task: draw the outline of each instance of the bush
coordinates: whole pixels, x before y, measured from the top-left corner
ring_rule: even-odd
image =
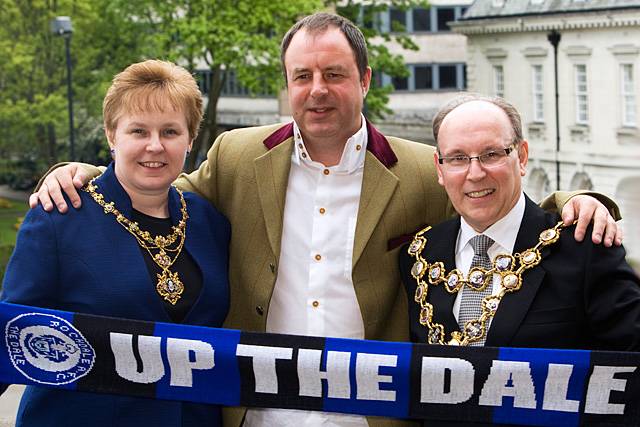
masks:
[[[15,190],[29,190],[34,188],[38,181],[40,174],[40,169],[35,161],[26,159],[19,160],[6,160],[0,161],[0,184],[7,184],[11,188]]]

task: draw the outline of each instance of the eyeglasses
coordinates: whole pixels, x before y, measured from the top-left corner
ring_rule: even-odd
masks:
[[[488,151],[477,156],[469,156],[464,154],[460,154],[447,157],[441,157],[438,154],[438,160],[439,164],[444,165],[448,169],[452,171],[464,171],[468,169],[473,159],[477,159],[484,168],[494,168],[504,165],[509,155],[515,148],[513,144],[511,145],[505,148],[496,150]]]

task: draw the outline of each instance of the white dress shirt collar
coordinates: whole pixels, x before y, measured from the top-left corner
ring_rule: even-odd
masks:
[[[460,253],[473,237],[479,234],[483,234],[491,238],[497,245],[510,253],[512,253],[523,216],[525,208],[525,200],[524,193],[521,193],[516,205],[502,218],[497,221],[489,227],[482,233],[477,232],[461,217],[461,224],[456,253]]]
[[[336,165],[331,167],[332,172],[337,173],[351,173],[357,169],[364,167],[364,163],[368,136],[365,117],[361,114],[361,126],[359,130],[347,140],[341,156],[340,162]],[[318,168],[325,168],[325,166],[311,159],[307,150],[297,123],[293,121],[294,145],[294,150],[292,156],[292,162],[297,165],[303,163],[308,166]]]

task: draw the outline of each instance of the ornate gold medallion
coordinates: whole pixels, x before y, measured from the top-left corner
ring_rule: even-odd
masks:
[[[184,286],[177,273],[167,269],[162,272],[162,274],[157,274],[158,281],[155,289],[162,298],[174,306],[179,299],[184,291]]]
[[[177,226],[172,226],[172,233],[167,236],[152,236],[149,232],[140,229],[138,223],[128,219],[116,208],[114,202],[105,202],[103,194],[97,192],[98,188],[95,183],[96,177],[89,182],[83,189],[102,207],[105,213],[114,215],[118,223],[127,231],[134,236],[139,245],[145,249],[151,258],[163,272],[157,275],[158,281],[155,289],[163,299],[173,305],[180,299],[185,288],[183,283],[180,279],[177,272],[172,272],[170,268],[178,258],[184,245],[186,237],[186,225],[188,217],[185,200],[182,191],[176,188],[181,200],[181,219]],[[171,257],[167,252],[173,253]]]
[[[426,228],[417,233],[408,249],[408,254],[416,259],[410,272],[418,284],[413,298],[421,307],[418,319],[419,323],[427,328],[427,343],[432,344],[465,346],[483,338],[487,332],[488,322],[496,313],[501,300],[506,293],[518,291],[522,285],[522,275],[524,271],[533,267],[540,263],[542,258],[539,248],[557,242],[564,225],[559,221],[555,226],[540,233],[538,242],[535,246],[520,253],[511,254],[501,254],[495,257],[492,268],[488,270],[478,267],[472,268],[466,278],[457,268],[447,273],[443,262],[428,263],[421,254],[427,243],[427,239],[424,235],[431,227]],[[427,302],[429,285],[436,285],[443,284],[446,291],[453,294],[458,292],[465,286],[474,291],[481,291],[494,280],[494,274],[502,287],[498,295],[488,295],[482,299],[482,311],[480,317],[466,322],[462,331],[453,331],[449,340],[445,342],[445,333],[444,326],[433,321],[433,305]],[[426,275],[426,280],[422,278]]]

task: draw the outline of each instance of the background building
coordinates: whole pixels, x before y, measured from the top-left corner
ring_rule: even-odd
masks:
[[[526,192],[537,199],[556,189],[592,189],[614,197],[621,207],[627,248],[631,260],[640,261],[640,131],[640,111],[638,107],[640,72],[640,0],[476,0],[462,19],[453,25],[456,32],[467,36],[467,82],[470,91],[502,96],[514,103],[522,113],[525,137],[530,141],[530,164],[526,184]],[[559,35],[556,74],[554,65],[555,51],[551,41]],[[556,83],[558,88],[558,109],[556,109]],[[560,131],[557,139],[556,122]]]
[[[451,23],[461,18],[473,0],[431,0],[428,8],[415,8],[407,10],[392,8],[380,14],[379,21],[383,31],[392,31],[394,21],[406,29],[406,33],[419,48],[417,51],[407,50],[396,44],[390,44],[389,48],[394,52],[402,55],[409,73],[409,77],[393,79],[389,76],[376,74],[375,78],[382,84],[393,84],[395,91],[391,94],[388,106],[393,112],[377,124],[385,133],[427,143],[433,143],[431,128],[431,121],[438,108],[457,93],[466,89],[466,36],[451,31]]]

